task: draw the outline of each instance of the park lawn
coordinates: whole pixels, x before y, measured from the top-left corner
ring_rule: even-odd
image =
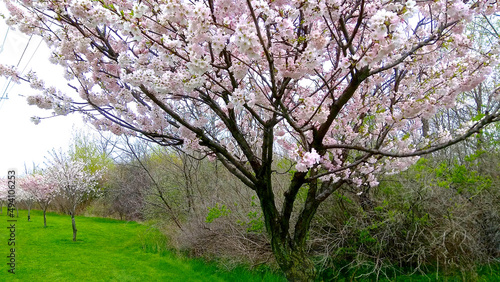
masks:
[[[72,242],[71,216],[47,213],[47,228],[43,228],[43,216],[41,211],[31,210],[31,222],[27,222],[27,211],[20,209],[16,224],[15,236],[16,242],[15,248],[16,262],[15,274],[8,273],[9,266],[7,265],[10,248],[7,243],[10,235],[8,219],[5,207],[0,215],[0,254],[2,258],[0,270],[0,281],[284,281],[283,276],[267,272],[254,273],[242,268],[238,268],[230,272],[219,269],[214,264],[208,264],[201,260],[188,259],[173,254],[167,251],[159,252],[151,252],[147,250],[157,248],[147,244],[155,244],[154,238],[158,237],[158,231],[138,223],[110,219],[76,216],[77,242]]]

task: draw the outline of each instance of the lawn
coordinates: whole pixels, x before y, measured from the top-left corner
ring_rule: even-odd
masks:
[[[47,228],[43,228],[43,217],[41,211],[31,210],[31,222],[27,222],[27,211],[21,209],[15,225],[15,253],[16,259],[15,274],[8,273],[8,257],[11,248],[8,244],[8,236],[10,236],[8,218],[4,207],[0,219],[0,256],[4,258],[0,268],[0,281],[7,281],[284,281],[284,277],[268,272],[254,273],[240,267],[230,272],[219,269],[214,264],[208,264],[203,261],[180,257],[167,251],[159,252],[155,250],[161,236],[158,231],[138,223],[110,219],[86,217],[76,217],[76,225],[78,230],[76,243],[72,241],[71,217],[52,213],[47,214]]]
[[[78,231],[76,243],[72,241],[71,217],[54,213],[47,213],[47,228],[43,227],[42,211],[31,210],[31,222],[27,222],[27,211],[21,209],[15,225],[15,249],[16,263],[15,274],[8,273],[7,256],[11,253],[8,239],[10,235],[8,219],[5,206],[0,217],[0,255],[3,259],[0,265],[0,281],[149,281],[285,281],[283,276],[269,272],[251,272],[242,267],[228,271],[220,269],[215,266],[202,260],[190,259],[173,254],[165,248],[166,238],[155,229],[138,223],[110,219],[90,217],[75,217]],[[416,274],[409,276],[403,275],[391,281],[499,281],[500,265],[492,268],[484,267],[472,277],[466,275],[446,276],[430,273],[426,275]],[[324,272],[318,280],[331,281],[352,281],[355,274],[349,273],[342,277],[334,278]],[[354,281],[373,281],[374,277],[362,279],[354,279]],[[381,281],[386,281],[382,276]]]

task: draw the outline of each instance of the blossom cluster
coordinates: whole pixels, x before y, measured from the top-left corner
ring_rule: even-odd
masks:
[[[20,179],[20,187],[23,192],[21,193],[25,199],[32,199],[37,201],[50,202],[56,194],[55,184],[51,180],[45,176],[37,174],[29,175],[24,177]]]
[[[45,176],[50,180],[57,194],[60,195],[67,200],[68,208],[74,211],[77,205],[79,204],[89,196],[97,193],[98,189],[97,182],[100,177],[99,172],[93,173],[88,172],[87,167],[88,164],[79,160],[71,160],[57,159],[47,171]]]
[[[241,163],[258,160],[266,144],[261,138],[272,132],[273,149],[280,150],[296,162],[296,171],[323,170],[324,179],[349,181],[356,185],[377,185],[376,174],[403,170],[417,159],[389,157],[368,153],[371,149],[393,155],[413,152],[430,144],[446,142],[454,137],[443,129],[430,137],[421,136],[423,121],[432,117],[441,109],[454,106],[458,95],[481,84],[498,63],[499,44],[477,51],[464,28],[479,15],[490,15],[500,10],[497,1],[448,1],[444,0],[368,1],[225,0],[199,1],[168,0],[153,3],[122,0],[82,1],[7,1],[10,16],[7,21],[24,32],[42,36],[52,51],[51,61],[65,68],[67,80],[74,81],[78,96],[67,96],[29,73],[24,79],[41,93],[28,98],[28,103],[63,114],[80,110],[96,128],[119,134],[142,134],[162,144],[182,144],[188,149],[225,157],[232,165],[241,169]],[[21,77],[15,68],[0,65],[0,74],[17,80]],[[57,22],[57,27],[50,28],[50,22]]]

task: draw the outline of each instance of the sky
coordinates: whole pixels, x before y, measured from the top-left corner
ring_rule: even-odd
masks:
[[[90,130],[90,126],[84,123],[80,115],[72,114],[62,117],[56,117],[42,120],[40,124],[36,125],[29,120],[33,115],[42,117],[51,116],[51,111],[39,109],[35,106],[29,106],[26,101],[26,96],[38,93],[25,84],[9,83],[8,79],[0,77],[0,117],[0,177],[5,177],[9,169],[16,168],[19,174],[24,174],[26,169],[31,170],[34,164],[42,168],[50,150],[54,149],[66,151],[74,132]],[[24,70],[23,75],[31,70],[35,71],[39,77],[44,79],[47,85],[52,85],[62,89],[67,89],[66,82],[63,76],[63,70],[58,66],[51,64],[48,60],[50,52],[44,44],[39,37],[30,37],[9,28],[0,17],[0,64],[19,66],[19,70]],[[2,1],[0,5],[0,13],[5,13],[6,9]]]

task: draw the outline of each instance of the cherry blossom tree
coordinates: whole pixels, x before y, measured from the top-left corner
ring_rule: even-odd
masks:
[[[35,181],[34,176],[30,175],[29,175],[19,179],[19,189],[17,190],[17,194],[18,200],[23,202],[26,206],[28,210],[28,221],[30,221],[30,212],[33,205],[36,201],[35,193],[34,195],[33,191],[35,188]]]
[[[483,81],[497,63],[499,48],[498,42],[486,51],[475,50],[466,32],[466,25],[477,16],[490,17],[499,9],[499,1],[479,0],[463,1],[429,0],[416,1],[340,0],[211,0],[197,1],[175,0],[155,1],[105,0],[57,1],[5,1],[10,12],[6,22],[29,34],[41,35],[52,50],[51,61],[65,68],[66,78],[79,97],[75,97],[49,85],[32,72],[22,75],[15,67],[0,66],[0,73],[17,81],[25,81],[41,93],[28,97],[28,103],[52,110],[57,116],[80,111],[97,129],[141,137],[165,146],[180,146],[217,160],[258,195],[275,258],[289,280],[313,280],[316,268],[306,254],[306,244],[309,227],[320,204],[345,183],[358,187],[378,185],[377,174],[400,172],[416,161],[420,155],[431,153],[461,141],[479,132],[489,124],[500,120],[498,106],[479,120],[465,122],[454,132],[439,130],[431,134],[422,135],[422,125],[440,109],[454,106],[458,94],[472,89]],[[291,171],[291,183],[282,198],[273,188],[272,176],[279,172],[272,165],[278,155],[283,155],[295,163]],[[305,202],[296,200],[300,188],[307,189]],[[34,117],[36,124],[43,118]]]
[[[35,197],[37,201],[37,202],[42,209],[43,211],[44,223],[44,227],[46,228],[47,227],[46,218],[46,212],[51,202],[57,194],[56,185],[51,181],[44,176],[41,176],[41,180],[40,178],[39,183],[38,189],[34,191]]]
[[[78,205],[97,193],[98,188],[97,183],[99,172],[92,174],[86,171],[86,167],[88,164],[79,160],[71,160],[61,157],[53,159],[52,165],[48,170],[46,175],[52,183],[55,183],[57,194],[62,196],[64,207],[71,216],[73,233],[73,241],[76,241],[77,230],[75,220],[75,215]]]
[[[55,183],[51,182],[48,178],[42,175],[36,174],[34,175],[29,175],[21,179],[21,187],[25,193],[30,194],[32,199],[33,199],[39,204],[43,211],[44,223],[44,227],[46,227],[46,212],[49,205],[52,200],[57,192]]]

